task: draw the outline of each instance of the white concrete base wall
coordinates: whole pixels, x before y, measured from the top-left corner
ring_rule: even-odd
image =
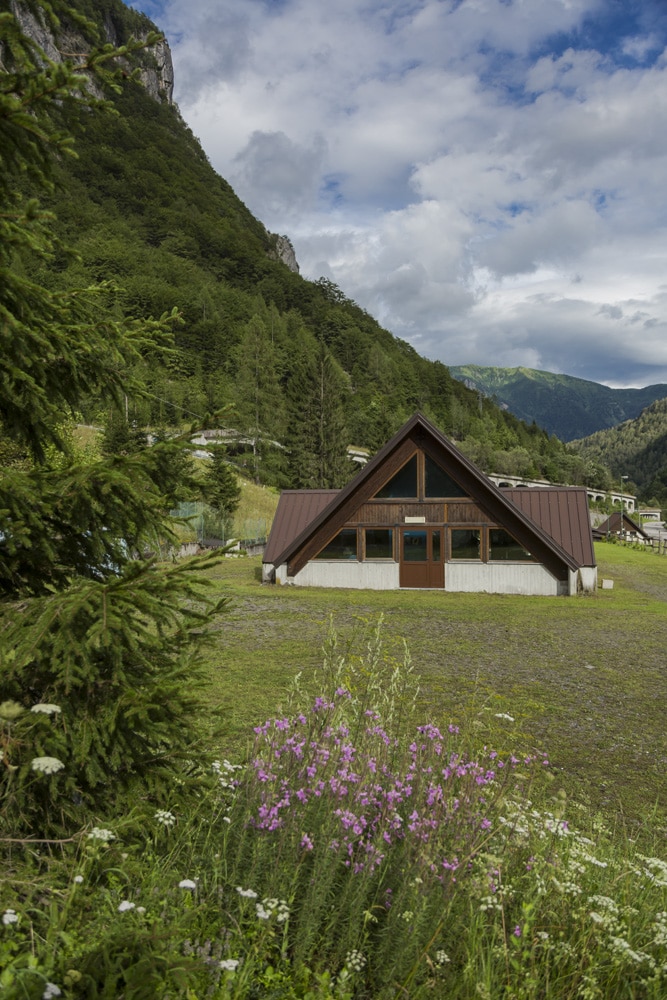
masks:
[[[569,574],[569,584],[562,584],[543,567],[537,564],[479,563],[451,562],[445,565],[445,590],[452,592],[478,592],[543,596],[557,596],[569,593],[575,596],[579,591],[594,592],[597,587],[597,567],[585,567]],[[275,582],[281,584],[354,589],[390,590],[399,588],[399,563],[345,562],[317,560],[309,563],[294,577],[288,578],[286,565],[279,566],[275,571]],[[263,565],[263,582],[272,582],[273,566]]]
[[[450,562],[445,565],[445,590],[453,592],[478,592],[548,596],[557,596],[562,592],[558,580],[554,577],[541,565],[528,563],[515,564],[501,563],[480,563]]]
[[[317,560],[309,563],[293,577],[288,578],[286,565],[281,565],[275,571],[275,582],[281,584],[357,589],[391,590],[399,588],[399,567],[397,563],[390,562],[382,563],[347,561],[333,561]],[[273,567],[263,565],[263,582],[270,581]]]
[[[313,560],[309,563],[294,577],[292,582],[300,586],[316,586],[340,588],[384,590],[399,589],[399,564],[394,562],[375,563],[371,562]]]
[[[571,593],[577,593],[579,588],[583,593],[595,593],[597,589],[598,577],[597,567],[581,567],[578,572],[578,581],[576,574],[569,574],[575,577],[575,586]]]

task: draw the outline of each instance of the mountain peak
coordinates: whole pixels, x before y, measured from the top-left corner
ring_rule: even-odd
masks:
[[[618,389],[576,377],[521,367],[507,368],[467,365],[451,367],[451,374],[471,388],[495,399],[497,403],[528,423],[533,422],[566,442],[587,437],[597,431],[610,428],[639,416],[642,410],[654,401],[667,396],[667,385],[658,384],[638,389]]]

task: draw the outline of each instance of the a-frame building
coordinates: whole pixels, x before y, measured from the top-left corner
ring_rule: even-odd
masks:
[[[446,591],[564,595],[596,590],[597,574],[586,492],[582,487],[500,490],[421,414],[414,415],[343,490],[286,490],[281,496],[264,556],[263,580],[300,585],[375,589],[434,588]]]

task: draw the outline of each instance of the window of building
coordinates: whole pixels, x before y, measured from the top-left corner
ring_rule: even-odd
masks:
[[[315,557],[316,559],[341,560],[357,560],[357,533],[356,529],[342,529]]]
[[[418,494],[417,489],[417,455],[415,454],[377,493],[376,497],[381,499],[400,498],[417,498]]]
[[[489,530],[489,559],[493,561],[505,560],[514,561],[534,561],[534,557],[526,550],[506,531],[500,528],[494,528]]]
[[[393,544],[393,529],[374,528],[372,529],[365,529],[365,557],[367,560],[374,559],[394,559]]]
[[[429,455],[425,455],[425,496],[429,498],[463,497],[467,495],[460,485],[453,480]]]
[[[407,530],[403,532],[403,561],[408,562],[417,561],[422,562],[427,560],[427,532],[424,530]]]
[[[451,559],[466,559],[477,560],[481,559],[481,529],[451,529]]]

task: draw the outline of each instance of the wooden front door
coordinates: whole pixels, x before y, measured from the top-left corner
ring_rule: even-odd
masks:
[[[445,531],[441,528],[421,527],[419,528],[402,528],[400,532],[400,560],[399,579],[400,587],[411,588],[444,588],[443,536]]]

